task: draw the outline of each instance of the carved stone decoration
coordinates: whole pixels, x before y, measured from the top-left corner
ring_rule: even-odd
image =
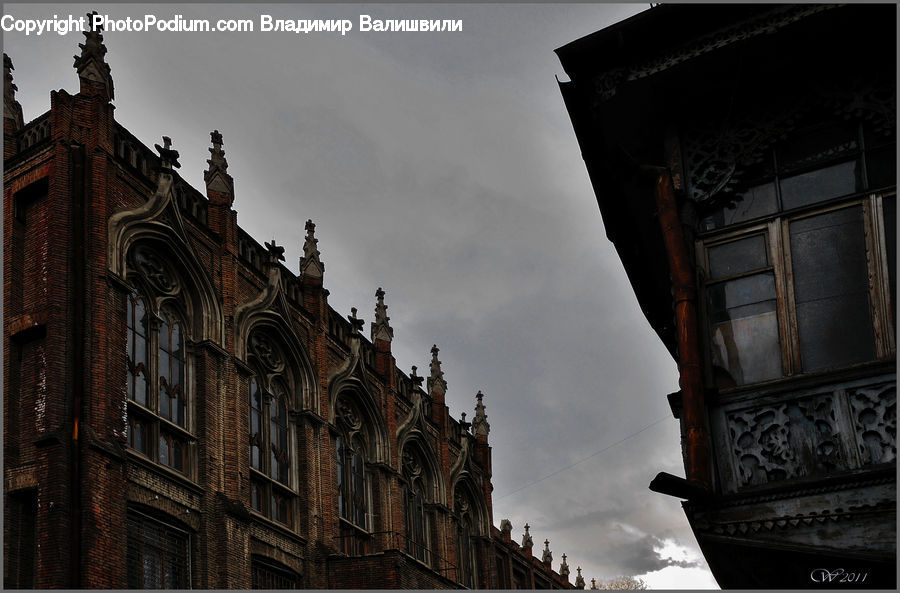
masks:
[[[567,580],[570,573],[569,567],[567,563],[567,556],[564,552],[562,555],[562,561],[558,572],[563,579]]]
[[[88,23],[91,29],[83,32],[85,38],[85,43],[79,45],[81,56],[74,56],[74,66],[81,81],[81,92],[85,92],[87,83],[98,83],[102,85],[108,100],[114,99],[114,88],[109,66],[105,61],[105,56],[107,49],[103,42],[102,30],[101,26],[94,28],[92,16],[98,13],[93,12],[87,14]]]
[[[533,539],[530,533],[529,534],[530,525],[526,523],[524,527],[525,531],[523,535],[521,546],[523,548],[529,549],[533,547]]]
[[[429,394],[438,394],[442,395],[446,393],[447,388],[447,384],[443,377],[443,372],[441,368],[441,361],[437,358],[439,351],[438,346],[434,345],[431,350],[432,355],[432,359],[430,363],[430,375],[427,381],[427,387]]]
[[[488,436],[490,429],[490,424],[488,423],[483,402],[483,395],[480,389],[476,395],[477,401],[475,412],[476,412],[472,422],[473,434]]]
[[[830,472],[848,467],[847,455],[844,451],[837,425],[833,396],[828,394],[784,402],[765,407],[731,413],[727,415],[727,425],[736,467],[738,471],[739,488]]]
[[[305,225],[306,235],[303,247],[304,254],[300,259],[299,265],[301,275],[305,277],[322,279],[324,272],[324,264],[320,258],[320,253],[317,247],[318,240],[315,236],[315,230],[316,226],[311,219],[306,221]]]
[[[504,538],[508,538],[511,536],[512,526],[510,519],[502,519],[500,523],[500,531]]]
[[[422,475],[422,466],[418,459],[408,450],[404,450],[402,457],[402,472],[404,476],[411,480],[414,480]]]
[[[548,564],[552,563],[552,552],[549,548],[549,539],[545,539],[545,547],[542,553],[542,562]]]
[[[376,299],[375,320],[371,325],[371,339],[373,343],[377,340],[381,340],[387,342],[391,342],[393,337],[393,329],[389,324],[390,318],[386,313],[388,307],[384,302],[385,293],[380,286],[375,293]]]
[[[890,384],[871,388],[848,390],[848,396],[851,408],[856,439],[862,465],[870,465],[896,461],[896,429],[897,425],[896,408],[896,385]]]
[[[274,372],[280,372],[284,367],[284,361],[278,350],[272,343],[268,336],[264,333],[259,331],[255,331],[251,333],[249,344],[250,344],[250,350],[257,361],[265,367],[267,371]]]
[[[576,568],[577,572],[575,583],[575,589],[585,589],[585,582],[583,577],[581,573],[581,568],[580,566]]]
[[[23,115],[20,103],[16,100],[15,95],[17,87],[13,82],[12,70],[14,70],[13,62],[5,52],[3,55],[4,67],[4,119],[9,119],[13,121],[15,130],[21,130],[24,126]]]
[[[162,258],[157,255],[151,248],[145,245],[137,245],[133,251],[133,262],[136,269],[144,278],[153,290],[163,295],[173,295],[179,293],[180,287],[176,276]]]
[[[341,397],[337,403],[337,415],[338,421],[343,423],[349,430],[357,431],[362,428],[362,421],[356,408],[346,397]]]

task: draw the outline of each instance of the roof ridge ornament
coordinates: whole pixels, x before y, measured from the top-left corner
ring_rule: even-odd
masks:
[[[318,240],[315,236],[315,231],[316,225],[310,218],[305,224],[306,235],[303,247],[304,254],[300,259],[300,272],[302,276],[313,278],[322,278],[324,273],[324,264],[320,258],[320,253],[317,247]]]
[[[347,318],[351,325],[351,331],[353,335],[358,335],[362,329],[364,325],[364,320],[357,317],[357,307],[351,307],[351,315],[347,316]]]
[[[233,191],[233,179],[227,172],[228,165],[223,148],[223,135],[217,130],[210,132],[210,136],[212,147],[208,149],[212,158],[207,160],[208,168],[204,173],[204,180],[206,184],[208,197],[211,192],[216,192],[227,196],[229,208],[233,203],[234,198]]]
[[[567,563],[567,556],[564,552],[562,555],[562,561],[558,572],[559,572],[560,576],[567,580],[570,573],[569,567]]]
[[[172,144],[171,138],[167,136],[162,136],[163,146],[155,143],[155,148],[160,155],[161,165],[162,169],[171,171],[172,168],[180,168],[180,164],[178,161],[179,155],[178,151],[171,148]]]
[[[527,522],[524,526],[525,531],[523,536],[522,541],[521,547],[529,549],[533,547],[533,539],[529,532],[530,526]]]
[[[579,565],[576,570],[577,570],[577,574],[576,579],[574,585],[576,589],[585,589],[585,582],[583,577],[581,574],[581,569]]]
[[[98,23],[95,28],[93,17],[97,15],[97,11],[87,12],[88,30],[83,32],[85,38],[85,43],[79,45],[81,56],[74,56],[74,66],[81,82],[80,94],[105,96],[108,101],[114,99],[114,88],[109,66],[105,61],[105,56],[107,49],[103,42],[102,25]]]
[[[549,547],[549,539],[545,539],[545,547],[542,554],[542,562],[548,564],[552,563],[552,553]]]
[[[435,343],[431,349],[432,357],[430,364],[430,375],[427,382],[427,387],[429,394],[436,393],[442,395],[446,393],[447,388],[447,384],[443,377],[444,375],[441,366],[441,362],[438,358],[439,350]]]
[[[480,389],[476,395],[477,401],[475,409],[475,415],[472,420],[473,434],[480,435],[488,436],[490,430],[490,426],[487,419],[483,402],[483,394]]]
[[[375,292],[376,299],[375,316],[375,320],[371,325],[371,339],[373,343],[377,340],[381,340],[390,343],[393,337],[393,330],[389,323],[390,317],[387,316],[386,311],[388,307],[384,302],[385,291],[380,287]]]
[[[3,53],[4,77],[4,109],[3,118],[14,121],[14,130],[19,130],[24,127],[23,114],[21,105],[16,99],[15,94],[18,88],[13,81],[12,71],[14,68],[12,61],[6,53]]]

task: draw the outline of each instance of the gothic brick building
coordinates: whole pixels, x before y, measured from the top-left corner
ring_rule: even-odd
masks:
[[[493,528],[490,431],[480,391],[471,424],[451,418],[445,401],[446,385],[435,346],[427,375],[398,370],[391,352],[392,332],[382,289],[377,290],[370,340],[354,310],[346,319],[330,308],[314,224],[309,220],[298,275],[286,268],[281,246],[261,245],[239,227],[221,134],[213,131],[204,196],[177,175],[178,155],[166,137],[155,155],[113,118],[113,84],[100,32],[88,32],[76,62],[81,92],[51,92],[51,110],[25,125],[15,94],[11,61],[4,55],[4,460],[4,584],[11,588],[570,588],[566,559],[555,573],[549,547],[536,559],[527,527],[522,547],[512,542],[509,523]]]

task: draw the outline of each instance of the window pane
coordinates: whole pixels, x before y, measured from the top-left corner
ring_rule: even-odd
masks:
[[[896,144],[891,145],[873,150],[866,153],[866,165],[870,189],[878,189],[887,187],[896,186]]]
[[[774,275],[771,271],[708,286],[707,290],[708,308],[710,323],[710,350],[716,385],[723,388],[766,380],[778,377],[782,374],[781,355],[776,308]]]
[[[708,254],[710,270],[710,277],[714,279],[738,274],[767,267],[768,261],[764,234],[751,237],[708,248]]]
[[[802,366],[804,371],[814,371],[875,359],[874,336],[870,306],[865,237],[861,206],[856,206],[795,221],[790,224],[791,255]]]
[[[780,180],[783,209],[786,210],[827,200],[833,198],[854,193],[863,190],[862,182],[858,162],[854,160]]]
[[[774,183],[770,182],[749,188],[736,196],[734,204],[721,208],[703,220],[704,230],[710,230],[723,227],[775,213],[777,209],[777,203]]]
[[[159,462],[165,465],[169,465],[170,461],[169,443],[166,437],[161,435],[159,438]]]
[[[777,152],[778,167],[780,171],[793,170],[814,166],[818,163],[840,159],[842,155],[849,155],[858,151],[858,127],[856,123],[850,122],[831,122],[826,125],[793,133],[789,139],[778,147]]]

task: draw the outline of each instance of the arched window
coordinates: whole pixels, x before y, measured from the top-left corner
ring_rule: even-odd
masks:
[[[468,497],[461,488],[457,488],[454,507],[454,517],[456,524],[456,541],[458,582],[468,588],[475,588],[477,584],[477,562],[473,537],[477,533],[476,528],[477,523],[473,509]]]
[[[424,563],[430,564],[430,518],[425,508],[426,500],[427,482],[423,465],[417,455],[407,449],[402,456],[402,474],[404,482],[402,488],[406,529],[406,549],[407,553]]]
[[[182,310],[183,298],[180,294],[180,285],[166,263],[146,245],[140,245],[133,250],[129,279],[136,288],[126,298],[126,392],[128,399],[127,439],[129,447],[155,462],[187,475],[192,475],[192,450],[195,440],[191,432],[191,415],[188,355],[186,346],[188,330]]]
[[[291,474],[292,460],[290,444],[290,429],[288,414],[290,397],[289,378],[285,369],[284,358],[265,333],[258,331],[251,333],[251,365],[259,371],[250,379],[249,396],[249,448],[251,472],[251,507],[262,515],[289,526],[292,524],[294,499]]]
[[[368,548],[368,538],[365,534],[371,530],[371,477],[367,467],[367,442],[360,417],[355,407],[343,395],[338,398],[336,419],[339,432],[336,442],[338,499],[339,515],[342,520],[341,535],[343,552],[352,555],[362,555]]]

